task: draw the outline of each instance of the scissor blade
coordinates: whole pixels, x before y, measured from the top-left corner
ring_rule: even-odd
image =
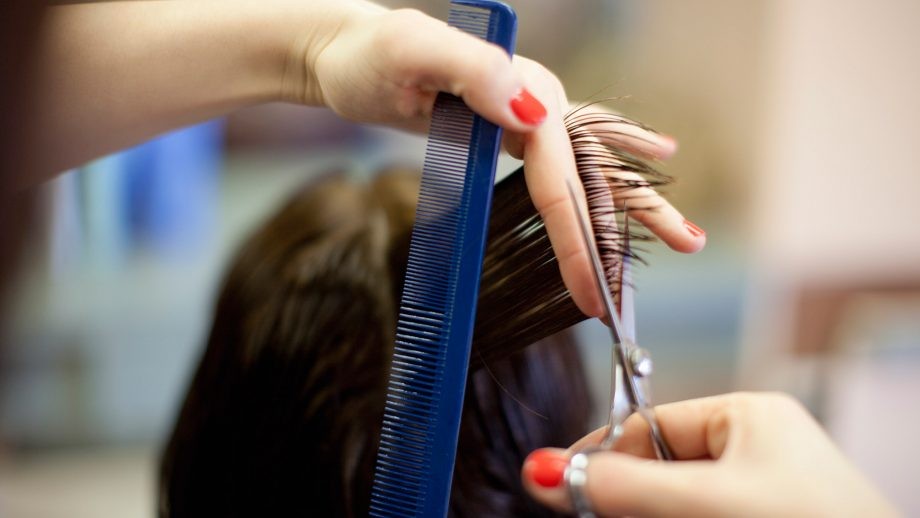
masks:
[[[568,179],[567,184],[570,197],[576,210],[576,215],[585,245],[588,251],[596,283],[601,295],[605,308],[605,312],[612,326],[611,333],[616,344],[621,344],[624,330],[614,303],[614,299],[604,273],[604,269],[596,247],[593,241],[593,230],[589,221],[585,221],[585,217],[580,208],[579,200],[571,183]]]
[[[620,319],[622,334],[622,338],[637,344],[635,318],[634,286],[632,274],[632,260],[630,244],[629,221],[628,211],[624,209],[623,250],[620,274]]]

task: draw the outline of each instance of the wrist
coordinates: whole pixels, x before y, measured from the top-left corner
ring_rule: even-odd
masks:
[[[273,3],[272,18],[261,27],[267,36],[265,42],[271,57],[270,81],[273,85],[272,100],[314,106],[325,106],[325,100],[316,71],[316,61],[324,49],[349,26],[386,10],[375,4],[362,0],[351,0],[336,2],[312,1],[302,1],[289,2],[282,0]]]

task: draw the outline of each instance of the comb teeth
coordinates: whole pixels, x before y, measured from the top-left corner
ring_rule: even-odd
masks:
[[[445,344],[453,311],[452,306],[459,269],[463,223],[466,215],[465,202],[470,192],[466,173],[474,116],[459,98],[441,95],[434,113],[426,155],[397,328],[396,341],[379,448],[371,510],[372,516],[402,516],[421,512],[420,502],[427,493],[434,442],[431,426],[433,414],[439,407],[446,356]]]
[[[491,15],[491,11],[480,7],[465,5],[453,5],[448,18],[448,24],[470,34],[485,40],[490,33],[490,29],[494,27],[495,20]]]
[[[370,515],[378,517],[433,516],[446,515],[469,355],[495,166],[501,130],[472,113],[458,97],[441,93],[434,105],[396,332],[395,344],[371,496]],[[510,9],[484,0],[456,0],[452,4],[448,24],[475,36],[500,43],[509,51],[513,43],[514,15]]]

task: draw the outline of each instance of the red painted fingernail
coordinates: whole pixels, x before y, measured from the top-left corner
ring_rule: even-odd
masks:
[[[665,147],[666,147],[667,156],[669,157],[676,153],[679,147],[678,141],[674,137],[665,134],[661,134],[661,135],[666,143]]]
[[[550,449],[540,449],[531,453],[525,461],[523,468],[524,474],[538,485],[545,488],[553,488],[557,487],[562,483],[565,470],[568,464],[567,458]]]
[[[535,125],[541,123],[546,117],[547,112],[544,106],[524,88],[521,88],[511,101],[510,105],[512,110],[519,119],[523,122],[530,125]]]
[[[695,237],[705,236],[705,231],[689,220],[685,219],[684,224],[685,228]]]

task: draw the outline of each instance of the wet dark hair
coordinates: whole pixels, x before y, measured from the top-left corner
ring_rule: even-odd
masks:
[[[405,266],[418,186],[418,173],[389,169],[365,186],[349,180],[342,174],[332,174],[306,187],[251,237],[238,254],[224,280],[207,346],[161,461],[159,516],[357,516],[366,515],[395,327],[398,296]],[[450,508],[453,516],[554,516],[529,498],[521,486],[519,470],[527,454],[538,447],[568,445],[587,432],[590,404],[579,354],[566,333],[494,360],[470,376],[465,400]],[[480,313],[496,310],[486,299],[480,299]]]
[[[365,186],[348,180],[344,174],[333,174],[306,187],[246,243],[224,280],[207,346],[163,456],[160,475],[160,517],[285,515],[352,516],[367,514],[375,453],[379,437],[399,299],[418,188],[418,173],[390,169]],[[568,445],[587,432],[590,404],[582,363],[566,329],[584,319],[566,290],[542,222],[528,195],[521,168],[496,186],[480,291],[467,391],[463,412],[450,506],[452,516],[551,516],[555,514],[533,502],[521,487],[519,470],[528,452],[540,447]],[[586,103],[565,117],[601,258],[612,282],[624,254],[636,255],[624,246],[624,230],[616,227],[614,193],[621,199],[642,195],[633,190],[663,185],[671,181],[644,160],[597,137],[616,136],[616,125],[645,126],[617,115],[592,112]],[[649,239],[631,231],[631,239]]]

